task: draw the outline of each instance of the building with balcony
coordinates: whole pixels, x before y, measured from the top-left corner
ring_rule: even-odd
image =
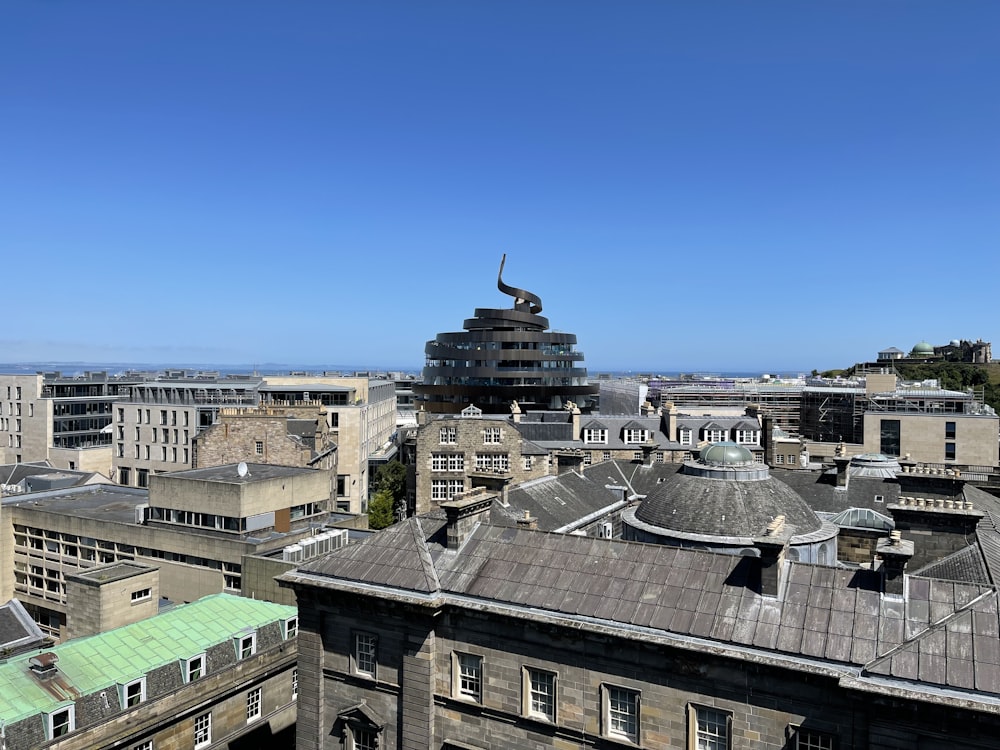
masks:
[[[515,299],[511,309],[476,308],[474,318],[466,319],[461,332],[441,333],[425,347],[426,360],[421,383],[413,386],[416,409],[432,413],[456,414],[471,404],[487,413],[509,414],[511,404],[517,402],[523,410],[560,409],[571,401],[586,413],[596,406],[599,387],[589,383],[583,353],[574,349],[577,342],[575,334],[550,331],[548,319],[541,316],[542,306],[540,297],[528,291],[506,285],[502,279],[505,255],[496,280],[499,290]]]

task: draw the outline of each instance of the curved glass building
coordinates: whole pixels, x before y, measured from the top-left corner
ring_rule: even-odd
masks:
[[[413,387],[416,408],[432,413],[458,413],[471,403],[486,413],[508,413],[514,400],[524,410],[550,410],[563,408],[566,402],[573,401],[584,413],[594,407],[599,387],[588,383],[583,353],[575,350],[575,334],[550,332],[548,319],[541,316],[542,304],[538,295],[505,284],[502,279],[505,255],[498,271],[498,288],[515,299],[511,309],[476,308],[474,317],[464,321],[463,331],[442,333],[426,344],[422,383]]]

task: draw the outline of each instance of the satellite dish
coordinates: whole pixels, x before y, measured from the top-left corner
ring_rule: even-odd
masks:
[[[242,461],[238,464],[237,471],[238,475],[242,478],[247,476],[248,472],[248,467],[246,462]]]

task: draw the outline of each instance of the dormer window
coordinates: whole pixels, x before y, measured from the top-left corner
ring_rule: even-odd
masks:
[[[292,639],[297,636],[298,628],[298,621],[297,617],[288,618],[284,623],[284,636],[286,640]]]
[[[736,433],[736,442],[740,444],[758,444],[758,431],[747,429],[739,429]]]
[[[48,739],[54,739],[70,733],[75,730],[75,705],[71,704],[47,714],[47,723]]]
[[[205,673],[205,654],[203,653],[187,659],[184,663],[184,681],[187,683],[200,679]]]
[[[693,445],[693,432],[691,429],[683,428],[678,431],[678,440],[681,445]]]
[[[644,429],[636,429],[626,429],[624,432],[624,442],[627,444],[640,444],[645,442],[649,437],[649,431]]]
[[[607,429],[601,428],[588,428],[584,430],[584,443],[593,444],[607,444]]]
[[[146,700],[146,687],[145,676],[133,681],[121,684],[119,688],[121,704],[123,708],[128,708],[139,704]]]
[[[237,658],[244,659],[254,654],[256,650],[256,633],[239,636],[236,640],[237,650]]]
[[[721,442],[725,440],[725,431],[718,428],[706,428],[704,431],[704,440],[711,443]]]

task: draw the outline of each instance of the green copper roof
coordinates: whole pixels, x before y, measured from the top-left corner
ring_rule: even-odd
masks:
[[[29,661],[34,654],[23,654],[0,665],[0,719],[9,724],[40,712],[47,712],[71,702],[77,696],[87,695],[140,677],[163,665],[196,655],[249,629],[255,630],[269,623],[289,619],[297,614],[296,607],[218,593],[172,609],[162,614],[100,634],[72,640],[44,651],[56,653],[61,681],[70,691],[61,696],[52,694],[53,684],[43,687],[29,670]]]

